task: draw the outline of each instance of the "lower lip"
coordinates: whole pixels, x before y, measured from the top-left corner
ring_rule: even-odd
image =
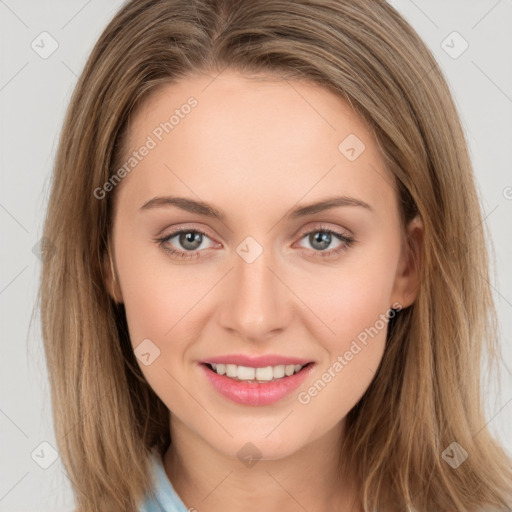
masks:
[[[266,405],[276,402],[288,395],[300,385],[312,371],[315,363],[310,364],[291,376],[268,382],[260,383],[234,380],[224,375],[220,375],[209,368],[206,364],[202,363],[200,366],[209,381],[216,390],[225,397],[239,404],[255,406]]]

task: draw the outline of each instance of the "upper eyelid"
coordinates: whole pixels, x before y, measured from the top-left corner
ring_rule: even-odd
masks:
[[[306,234],[312,231],[317,230],[331,230],[337,232],[341,232],[347,236],[352,236],[351,231],[346,228],[340,226],[334,227],[327,225],[332,223],[317,221],[317,223],[310,226],[306,228],[301,228],[294,231],[294,236],[300,233]],[[195,231],[203,233],[211,238],[216,238],[208,233],[209,229],[207,228],[192,226],[178,225],[173,228],[169,234],[164,236],[172,236],[182,231]]]
[[[166,238],[173,237],[182,232],[198,232],[212,239],[215,238],[209,234],[207,229],[200,227],[202,228],[183,226],[179,225],[174,228],[167,234],[158,235],[159,238]],[[166,230],[161,230],[164,231]]]
[[[339,227],[335,228],[327,225],[327,223],[320,223],[307,228],[301,229],[295,233],[305,235],[312,232],[321,231],[331,231],[348,237],[352,236],[351,232],[345,228]]]

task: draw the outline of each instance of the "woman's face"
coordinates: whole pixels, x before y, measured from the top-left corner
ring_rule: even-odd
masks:
[[[132,344],[146,379],[171,412],[171,422],[176,422],[225,456],[234,457],[249,442],[256,446],[261,457],[272,459],[287,456],[341,427],[343,419],[364,394],[377,370],[384,351],[389,309],[410,306],[418,283],[406,245],[402,242],[396,192],[372,134],[348,104],[326,90],[306,83],[252,79],[226,71],[215,79],[203,75],[162,87],[145,102],[132,118],[123,161],[126,175],[116,191],[117,208],[113,231],[113,249],[117,280],[116,297],[124,303]],[[220,375],[205,364],[214,362],[231,376]],[[333,207],[309,206],[332,199]],[[419,221],[410,225],[421,231]]]

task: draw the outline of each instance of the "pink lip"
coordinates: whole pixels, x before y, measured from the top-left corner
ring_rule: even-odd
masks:
[[[312,361],[293,357],[289,357],[277,355],[251,356],[240,354],[233,354],[222,356],[209,358],[200,362],[208,363],[234,364],[238,366],[244,366],[256,368],[271,366],[298,364],[303,366]]]
[[[199,365],[212,386],[221,394],[234,402],[245,405],[256,406],[267,405],[278,401],[287,396],[303,382],[311,372],[315,365],[314,363],[291,376],[273,381],[262,383],[234,380],[224,375],[220,375],[213,371],[205,362]],[[247,364],[247,366],[260,367],[264,365]],[[220,358],[214,358],[220,361]],[[287,361],[293,361],[288,358]],[[274,364],[266,366],[274,366]]]

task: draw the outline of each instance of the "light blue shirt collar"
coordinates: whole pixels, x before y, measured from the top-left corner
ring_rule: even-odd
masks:
[[[153,493],[146,496],[139,508],[139,512],[190,512],[174,489],[165,471],[161,455],[155,449],[151,456],[151,463],[152,476],[154,484]]]

